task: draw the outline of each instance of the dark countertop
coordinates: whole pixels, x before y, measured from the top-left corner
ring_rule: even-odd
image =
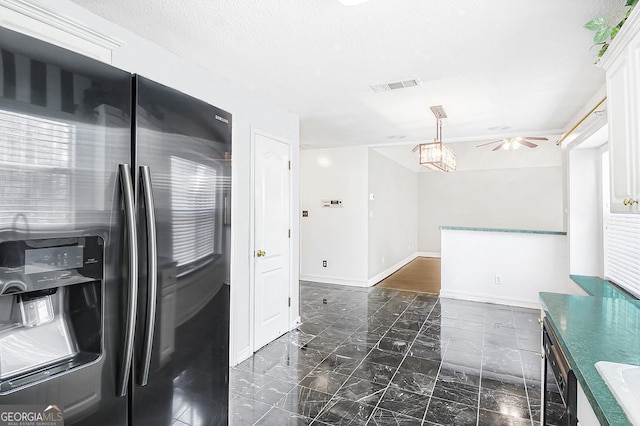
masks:
[[[591,296],[582,296],[552,293],[540,293],[539,297],[542,307],[558,338],[561,346],[573,367],[577,379],[589,400],[596,415],[603,425],[621,425],[630,424],[621,408],[593,365],[598,361],[604,361],[640,365],[640,301],[616,286],[597,277],[571,276],[571,278]]]

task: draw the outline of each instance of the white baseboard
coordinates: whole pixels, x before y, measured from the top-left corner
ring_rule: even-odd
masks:
[[[417,252],[417,257],[422,257],[439,258],[441,257],[441,253],[439,252]]]
[[[336,277],[321,276],[305,275],[301,275],[299,280],[331,284],[343,285],[357,287],[369,287],[368,281],[360,281],[346,278]]]
[[[468,293],[469,292],[461,292],[441,289],[439,297],[443,298],[447,298],[464,300],[505,305],[513,306],[536,309],[540,309],[540,304],[538,300],[533,300],[505,297],[493,294],[492,295]]]
[[[413,260],[418,257],[440,257],[440,253],[430,252],[416,252],[374,276],[366,281],[359,281],[351,279],[339,277],[318,276],[308,275],[301,275],[299,280],[324,283],[350,286],[357,287],[371,287],[394,273],[401,268]]]
[[[401,268],[407,264],[415,259],[418,255],[416,252],[378,274],[368,280],[368,286],[372,286],[383,280],[394,273]]]
[[[290,331],[294,329],[302,324],[301,317],[299,316],[298,315],[290,326]]]
[[[235,358],[235,360],[232,360],[232,366],[238,365],[240,363],[244,361],[252,356],[252,352],[250,347],[247,347],[242,350],[238,352]]]

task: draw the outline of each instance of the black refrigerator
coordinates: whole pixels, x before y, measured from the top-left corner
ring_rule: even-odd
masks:
[[[231,163],[231,114],[163,85],[0,27],[0,412],[18,416],[29,413],[66,424],[117,425],[223,425],[228,423],[228,373]]]

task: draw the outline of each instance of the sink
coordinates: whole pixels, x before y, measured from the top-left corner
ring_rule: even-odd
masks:
[[[596,369],[607,385],[632,424],[636,424],[640,425],[640,365],[623,364],[604,361],[595,362]]]

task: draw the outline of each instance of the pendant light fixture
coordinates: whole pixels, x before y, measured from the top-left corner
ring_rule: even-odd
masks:
[[[442,143],[442,119],[447,117],[442,105],[429,107],[436,118],[436,137],[434,141],[435,142],[420,144],[420,164],[432,170],[448,172],[456,169],[456,155],[451,149]]]

